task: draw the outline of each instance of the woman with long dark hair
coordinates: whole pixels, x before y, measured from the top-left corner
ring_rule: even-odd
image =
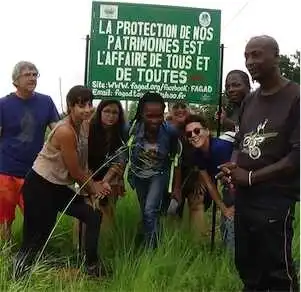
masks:
[[[105,198],[100,201],[100,209],[103,216],[103,226],[109,227],[113,221],[114,217],[114,207],[118,196],[122,196],[124,194],[123,173],[125,162],[126,154],[121,154],[109,163],[99,171],[98,170],[107,160],[110,157],[126,142],[126,127],[123,109],[119,100],[102,100],[98,106],[95,113],[90,122],[88,144],[88,165],[91,172],[95,173],[92,178],[96,181],[102,181],[110,184],[112,191],[110,196]]]

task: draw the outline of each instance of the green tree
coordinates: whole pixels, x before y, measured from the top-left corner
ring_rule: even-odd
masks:
[[[194,114],[201,114],[207,121],[209,129],[213,131],[215,131],[217,127],[217,122],[215,119],[215,114],[217,110],[218,106],[217,105],[207,104],[190,104],[190,108]]]
[[[295,54],[287,55],[280,55],[280,70],[283,76],[299,84],[300,84],[300,51],[296,50]]]

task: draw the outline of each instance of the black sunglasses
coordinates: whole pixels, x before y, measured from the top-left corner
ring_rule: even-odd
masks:
[[[203,129],[204,131],[204,128],[196,128],[191,131],[186,131],[186,133],[185,133],[187,138],[191,138],[192,137],[192,133],[196,134],[194,135],[198,135],[200,134]]]

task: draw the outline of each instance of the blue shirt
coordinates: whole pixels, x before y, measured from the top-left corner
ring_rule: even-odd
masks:
[[[25,177],[26,174],[31,167],[37,155],[43,146],[45,133],[47,126],[51,123],[59,120],[59,115],[55,106],[51,98],[50,97],[39,93],[35,93],[29,98],[25,100],[16,96],[16,94],[12,93],[0,99],[0,126],[1,130],[0,137],[0,173],[18,177]]]
[[[144,124],[138,123],[136,125],[134,131],[135,138],[133,144],[133,148],[131,152],[131,169],[132,173],[139,177],[143,178],[147,178],[151,177],[160,173],[166,173],[169,171],[170,161],[170,155],[176,151],[178,135],[176,129],[164,121],[160,127],[156,143],[150,143],[145,139],[144,130]]]
[[[205,153],[198,149],[195,150],[194,156],[194,160],[197,165],[200,169],[205,169],[215,182],[215,176],[219,171],[218,166],[226,162],[230,161],[232,153],[233,147],[233,143],[228,141],[217,138],[210,138],[209,149],[208,153]]]

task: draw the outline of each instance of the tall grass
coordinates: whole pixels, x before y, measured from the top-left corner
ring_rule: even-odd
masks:
[[[77,256],[76,250],[72,243],[73,237],[71,218],[65,217],[58,227],[46,250],[43,260],[37,266],[30,279],[28,277],[15,282],[11,278],[11,269],[12,259],[21,241],[22,216],[18,215],[14,227],[14,246],[8,246],[2,245],[0,249],[0,291],[110,291],[237,291],[241,290],[242,286],[234,267],[232,256],[222,248],[218,236],[215,252],[209,253],[209,238],[204,238],[200,241],[196,241],[189,232],[187,225],[187,218],[179,225],[164,219],[163,224],[162,237],[159,248],[153,251],[140,249],[136,246],[135,241],[139,220],[139,208],[134,195],[131,193],[117,203],[117,211],[116,226],[112,232],[101,232],[100,251],[105,265],[110,266],[113,272],[112,277],[95,280],[88,277],[77,269],[71,267],[81,266],[81,262]],[[295,259],[299,259],[299,249],[300,245],[299,238],[299,206],[296,213],[294,248]]]

